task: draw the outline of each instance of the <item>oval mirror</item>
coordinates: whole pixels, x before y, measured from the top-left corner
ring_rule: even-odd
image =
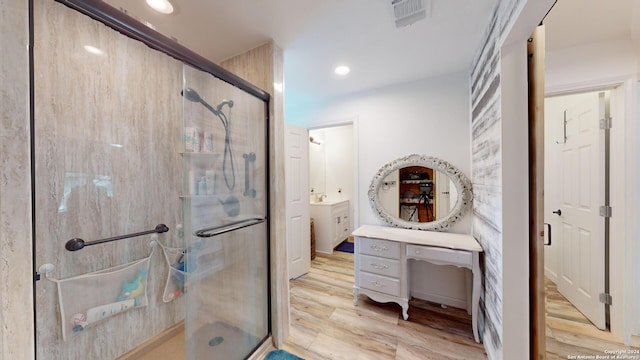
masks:
[[[433,157],[414,154],[393,161],[383,166],[376,174],[371,183],[368,194],[371,206],[376,214],[383,220],[393,226],[411,229],[423,230],[444,231],[448,229],[463,216],[470,207],[473,199],[471,182],[461,171],[446,161]]]

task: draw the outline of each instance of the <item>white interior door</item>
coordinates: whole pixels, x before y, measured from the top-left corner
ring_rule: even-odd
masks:
[[[605,261],[605,237],[604,218],[599,215],[599,207],[604,204],[605,182],[605,165],[604,131],[599,128],[600,113],[604,111],[604,103],[600,104],[600,96],[605,96],[598,93],[576,94],[577,99],[566,111],[566,143],[558,145],[560,149],[560,213],[555,213],[559,218],[559,229],[554,232],[554,239],[560,246],[558,281],[558,289],[568,300],[600,329],[605,329],[605,305],[599,301],[599,294],[604,293]]]
[[[290,279],[296,278],[308,272],[310,267],[310,231],[309,208],[309,154],[308,133],[307,129],[285,123],[285,150],[286,164],[285,168],[286,188],[286,226],[288,269]]]

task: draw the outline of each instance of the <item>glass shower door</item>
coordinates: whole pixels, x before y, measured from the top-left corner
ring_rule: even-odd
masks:
[[[201,71],[184,66],[183,104],[184,108],[183,195],[185,238],[184,266],[185,282],[183,287],[186,294],[185,330],[187,359],[246,359],[269,335],[269,293],[268,222],[267,218],[268,190],[267,184],[268,164],[266,121],[266,102]]]

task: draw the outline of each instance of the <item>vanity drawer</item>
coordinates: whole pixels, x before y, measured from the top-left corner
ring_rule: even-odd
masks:
[[[387,259],[383,258],[370,256],[366,255],[360,255],[359,258],[360,270],[376,274],[399,278],[400,274],[400,264],[398,260]]]
[[[400,243],[392,241],[383,240],[379,239],[363,238],[359,238],[360,240],[359,253],[383,257],[387,258],[398,259],[400,258]]]
[[[348,219],[343,221],[341,230],[340,239],[343,240],[349,237],[349,236],[351,232],[349,226]]]
[[[408,244],[406,248],[406,254],[408,258],[430,261],[436,264],[442,264],[460,266],[470,268],[472,267],[472,253],[467,251],[448,249],[417,245]]]
[[[400,280],[372,274],[364,272],[359,273],[359,283],[360,287],[376,291],[382,293],[395,296],[400,296]]]

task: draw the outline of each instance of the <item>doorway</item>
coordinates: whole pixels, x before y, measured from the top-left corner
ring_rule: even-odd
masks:
[[[547,333],[546,344],[547,354],[566,356],[574,354],[566,351],[582,351],[586,349],[575,343],[567,348],[565,336],[575,331],[567,330],[572,326],[606,339],[610,335],[608,254],[609,250],[609,163],[609,125],[599,119],[610,119],[610,90],[604,90],[549,97],[545,98],[544,143],[545,154],[544,163],[544,222],[546,226],[544,257],[546,324]]]
[[[309,129],[309,192],[311,204],[322,202],[329,203],[348,201],[348,233],[354,230],[354,219],[356,194],[355,173],[357,168],[354,164],[355,157],[354,142],[354,124],[350,122],[331,126]],[[315,224],[316,231],[321,230],[317,228],[322,224]],[[311,215],[313,218],[313,204]]]

